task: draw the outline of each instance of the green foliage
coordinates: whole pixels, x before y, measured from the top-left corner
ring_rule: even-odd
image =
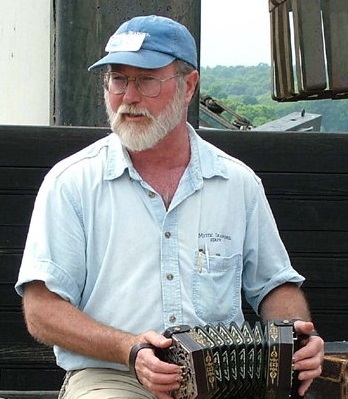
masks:
[[[260,64],[256,66],[229,66],[201,67],[201,81],[200,88],[201,94],[210,96],[215,99],[220,101],[240,115],[248,119],[255,127],[279,118],[293,112],[300,112],[303,108],[309,113],[322,114],[322,131],[327,132],[348,132],[348,100],[317,100],[281,103],[272,100],[271,93],[271,67],[266,64]]]

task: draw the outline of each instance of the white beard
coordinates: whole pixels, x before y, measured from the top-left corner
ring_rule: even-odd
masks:
[[[179,82],[174,96],[172,100],[160,114],[156,119],[147,109],[138,106],[134,104],[128,105],[122,103],[115,113],[112,109],[106,92],[105,98],[106,108],[112,131],[118,135],[121,141],[126,148],[132,151],[141,151],[152,148],[161,140],[173,129],[178,125],[182,118],[184,113],[185,107],[183,99],[184,91],[184,85]],[[123,114],[129,114],[146,116],[149,120],[143,123],[138,122],[126,121],[123,118]]]

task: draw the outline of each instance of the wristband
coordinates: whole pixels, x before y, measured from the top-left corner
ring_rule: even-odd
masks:
[[[154,349],[154,347],[152,344],[146,343],[137,343],[139,344],[135,344],[131,349],[129,356],[129,369],[131,374],[136,377],[139,383],[141,384],[140,380],[138,378],[135,368],[136,356],[137,358],[138,353],[140,350],[145,348]]]
[[[311,336],[309,337],[314,336],[320,336],[318,332],[316,331],[318,330],[313,329],[309,334],[308,332],[308,336]]]

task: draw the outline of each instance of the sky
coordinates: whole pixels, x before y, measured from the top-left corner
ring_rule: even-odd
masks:
[[[213,67],[217,65],[232,66],[241,65],[250,66],[262,63],[270,64],[270,28],[269,19],[268,0],[201,0],[201,66],[208,66]]]

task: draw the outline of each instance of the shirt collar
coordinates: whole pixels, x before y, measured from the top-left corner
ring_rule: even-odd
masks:
[[[187,127],[190,139],[191,151],[191,158],[188,169],[192,179],[199,185],[202,178],[211,178],[214,176],[220,176],[227,179],[228,175],[226,167],[223,161],[228,155],[219,150],[211,144],[202,139],[188,122]],[[136,180],[141,179],[134,167],[127,151],[122,145],[118,136],[114,133],[110,133],[109,138],[106,165],[104,177],[105,180],[112,180],[122,176],[127,168],[131,177]]]
[[[227,169],[223,161],[223,158],[227,158],[229,156],[211,144],[201,138],[190,124],[187,124],[190,137],[191,149],[191,160],[189,166],[191,171],[194,175],[209,179],[215,176],[220,176],[227,179],[228,175]]]
[[[118,136],[114,133],[110,133],[109,138],[108,147],[104,177],[105,180],[112,180],[117,178],[123,175],[124,171],[128,168],[129,170],[132,165],[131,161],[126,151],[123,147],[120,141]]]

